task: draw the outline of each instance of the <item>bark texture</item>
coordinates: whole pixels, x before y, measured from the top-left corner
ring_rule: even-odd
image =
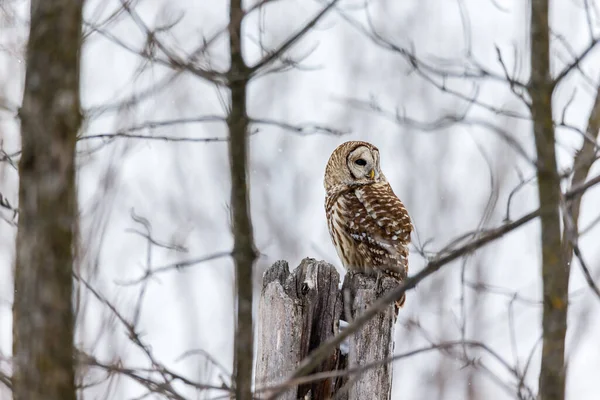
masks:
[[[72,300],[72,276],[77,218],[77,209],[75,185],[75,148],[77,134],[81,124],[79,93],[79,57],[81,42],[82,0],[31,0],[31,30],[27,50],[27,63],[24,98],[20,113],[22,140],[22,154],[19,166],[20,185],[19,192],[19,208],[13,312],[13,395],[15,400],[75,400],[74,361],[73,355],[74,323]]]
[[[340,276],[332,265],[307,258],[291,274],[286,261],[277,262],[265,272],[259,307],[258,346],[257,351],[256,388],[283,383],[297,367],[301,360],[321,343],[337,333],[342,304],[338,288]],[[279,398],[293,400],[298,398],[323,399],[330,398],[334,389],[334,383],[331,378],[311,384],[298,386],[294,385]],[[339,351],[326,359],[315,372],[334,370],[338,360]]]
[[[392,367],[386,364],[371,368],[367,368],[349,376],[332,377],[305,384],[296,379],[289,380],[304,358],[309,357],[313,350],[338,333],[340,318],[345,311],[353,317],[361,313],[388,290],[396,287],[397,283],[389,277],[377,282],[375,278],[359,274],[348,274],[340,291],[338,274],[333,266],[324,262],[306,258],[291,274],[285,261],[277,262],[265,272],[259,307],[257,360],[255,386],[258,390],[255,397],[266,399],[278,394],[278,399],[293,400],[300,399],[321,400],[335,398],[340,400],[353,399],[389,400],[391,393]],[[349,356],[343,356],[339,350],[332,351],[310,374],[336,370],[342,373],[349,368],[360,369],[373,362],[380,362],[393,355],[394,306],[392,302],[384,312],[378,314],[349,339]],[[287,389],[282,391],[276,385],[288,385]],[[270,387],[274,390],[263,390]]]
[[[550,75],[550,53],[549,0],[532,0],[531,19],[531,75],[529,88],[537,161],[538,194],[540,205],[541,238],[542,254],[543,308],[542,326],[543,330],[543,342],[541,368],[539,380],[539,397],[543,400],[563,400],[565,392],[565,381],[564,358],[567,322],[569,270],[562,234],[560,211],[561,191],[555,151],[555,132],[553,124],[552,94],[555,87]]]
[[[248,160],[248,133],[249,119],[247,113],[247,87],[250,74],[243,58],[241,37],[242,21],[244,14],[241,0],[230,0],[229,44],[231,64],[227,75],[231,101],[227,122],[229,134],[229,150],[231,181],[231,199],[232,225],[234,240],[233,258],[235,265],[237,304],[237,314],[234,343],[234,376],[237,400],[252,400],[253,333],[252,313],[253,309],[253,268],[256,257],[250,213],[247,166]]]
[[[394,304],[390,304],[386,309],[367,322],[359,331],[350,337],[350,350],[348,356],[348,368],[357,369],[373,363],[388,359],[393,356],[394,344],[394,331],[395,317]],[[348,273],[345,278],[342,291],[347,291],[350,295],[344,297],[344,301],[349,300],[349,304],[345,304],[344,310],[351,313],[351,317],[346,316],[345,320],[352,320],[368,308],[385,293],[397,287],[398,283],[393,279],[385,277],[378,281],[366,275]],[[370,368],[359,374],[350,376],[347,383],[348,400],[374,399],[381,400],[387,400],[391,398],[393,367],[392,363],[388,363],[376,368]]]

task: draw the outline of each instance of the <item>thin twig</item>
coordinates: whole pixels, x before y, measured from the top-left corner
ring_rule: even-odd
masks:
[[[553,80],[553,87],[557,86],[572,70],[578,67],[583,60],[587,57],[600,41],[600,38],[593,38],[585,49],[573,60],[571,64],[567,65]]]
[[[574,243],[573,247],[574,253],[578,260],[583,273],[587,282],[589,286],[595,294],[600,301],[600,289],[596,284],[584,259],[580,249],[578,245]]]
[[[133,285],[141,283],[153,277],[158,274],[176,270],[179,271],[196,265],[202,263],[215,260],[222,258],[231,256],[232,252],[230,251],[223,251],[221,252],[214,253],[207,256],[191,259],[183,260],[146,270],[143,276],[132,280],[124,281],[118,281],[117,284],[124,285]]]
[[[387,358],[356,367],[343,370],[326,371],[292,379],[277,385],[263,386],[256,389],[256,393],[271,393],[289,389],[295,387],[327,379],[348,376],[359,375],[369,370],[417,355],[430,352],[436,350],[441,350],[464,346],[483,350],[502,365],[508,371],[514,376],[518,378],[518,373],[513,367],[496,352],[484,343],[478,341],[468,340],[458,340],[434,344],[416,349]]]
[[[326,6],[298,31],[286,40],[277,49],[272,51],[264,57],[249,69],[250,75],[253,75],[272,63],[276,60],[281,58],[283,54],[305,35],[313,27],[330,11],[332,10],[339,0],[333,0]]]

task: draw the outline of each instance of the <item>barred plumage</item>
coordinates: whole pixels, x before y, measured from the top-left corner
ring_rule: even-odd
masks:
[[[408,212],[391,188],[380,168],[378,148],[368,143],[357,141],[351,141],[343,144],[334,150],[328,162],[325,173],[324,185],[327,194],[325,204],[329,232],[337,252],[346,270],[367,273],[380,272],[401,281],[406,278],[408,270],[408,248],[412,226]],[[397,307],[402,307],[405,297],[397,302]]]

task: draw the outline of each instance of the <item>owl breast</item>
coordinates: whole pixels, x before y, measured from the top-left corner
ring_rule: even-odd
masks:
[[[350,271],[369,273],[383,272],[402,281],[406,276],[408,267],[408,247],[412,225],[406,209],[390,188],[388,183],[347,188],[327,197],[326,202],[326,212],[329,231],[331,238],[344,267]]]
[[[365,272],[366,263],[364,259],[360,257],[355,248],[356,244],[348,229],[350,225],[355,225],[353,220],[357,217],[351,219],[352,212],[351,208],[352,202],[350,198],[353,195],[347,191],[334,198],[328,198],[326,205],[326,210],[329,233],[337,253],[341,260],[344,267],[348,270],[352,270],[361,272]]]

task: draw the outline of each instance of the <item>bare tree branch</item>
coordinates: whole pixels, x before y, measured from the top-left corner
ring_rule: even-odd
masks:
[[[219,122],[227,122],[227,117],[216,115],[206,115],[197,117],[175,119],[159,121],[148,121],[141,124],[122,129],[114,133],[105,133],[89,134],[78,137],[78,141],[85,141],[95,139],[111,139],[124,138],[129,139],[156,140],[172,142],[225,142],[230,139],[227,137],[211,137],[205,138],[165,135],[151,135],[133,134],[133,132],[144,130],[150,130],[184,124],[206,123]],[[322,125],[311,123],[304,123],[294,124],[280,121],[268,118],[252,118],[248,117],[249,124],[261,126],[271,126],[286,130],[299,135],[324,134],[340,136],[349,132]]]
[[[7,375],[2,372],[0,372],[0,383],[4,384],[9,390],[12,390],[12,379]]]
[[[571,64],[567,65],[553,80],[553,88],[557,85],[573,70],[579,67],[580,63],[587,57],[600,41],[600,38],[593,38],[585,49],[581,53],[580,55],[573,60]]]
[[[176,75],[167,79],[167,81],[175,78],[182,71],[186,71],[215,84],[222,86],[226,84],[224,75],[217,71],[204,69],[194,64],[194,60],[197,56],[198,52],[194,52],[189,58],[185,60],[171,52],[156,36],[155,32],[149,29],[128,4],[125,8],[137,24],[147,36],[147,43],[150,45],[156,45],[163,53],[167,58],[158,57],[157,55],[144,50],[139,50],[128,44],[107,30],[87,21],[85,25],[89,27],[94,31],[124,49],[145,59],[176,70]],[[205,50],[204,46],[200,49]]]
[[[16,162],[11,158],[15,156],[15,154],[11,154],[5,153],[7,152],[2,149],[0,149],[0,163],[3,162],[7,162],[14,170],[18,170]]]
[[[12,206],[8,199],[0,193],[0,208],[3,208],[12,212],[12,219],[15,220],[18,214],[18,209]]]
[[[82,363],[104,369],[109,372],[122,374],[136,381],[149,389],[151,392],[164,394],[168,398],[172,398],[180,400],[186,400],[186,397],[180,394],[172,384],[177,381],[199,390],[212,389],[231,391],[227,386],[218,386],[205,384],[193,381],[165,367],[162,363],[158,361],[152,352],[151,347],[143,341],[138,331],[135,323],[130,321],[104,296],[79,275],[73,273],[73,277],[79,282],[103,305],[107,307],[114,316],[124,327],[132,343],[141,350],[149,362],[152,368],[146,370],[147,373],[157,375],[163,378],[158,381],[140,376],[140,372],[145,370],[137,368],[136,369],[126,368],[118,364],[114,365],[102,363],[92,356],[79,352],[80,360]]]
[[[503,59],[501,51],[499,47],[495,46],[496,51],[498,60],[502,68],[507,82],[508,82],[512,92],[529,108],[531,107],[530,100],[525,97],[523,93],[518,91],[516,86],[515,81],[510,75]]]
[[[197,143],[204,143],[227,142],[229,138],[223,137],[211,137],[203,138],[178,136],[156,135],[133,134],[121,132],[114,133],[93,134],[80,137],[78,141],[84,141],[96,139],[103,139],[109,141],[120,138],[125,139],[150,140],[153,141],[178,142]]]
[[[589,115],[587,126],[586,133],[590,140],[584,140],[574,159],[573,166],[573,176],[571,180],[571,188],[581,185],[586,179],[593,164],[597,158],[597,151],[598,145],[596,143],[600,129],[600,85],[597,89],[596,96]],[[575,234],[579,235],[579,219],[582,196],[575,196],[571,201],[570,205],[567,212],[572,219],[574,232]],[[567,257],[572,258],[572,250],[567,246]]]
[[[329,355],[331,351],[338,347],[345,338],[357,331],[371,318],[392,302],[397,300],[408,290],[414,287],[425,278],[438,270],[444,265],[459,258],[496,239],[524,224],[536,218],[539,214],[539,209],[529,214],[514,222],[506,224],[494,230],[482,235],[477,239],[457,249],[451,253],[443,257],[430,261],[425,268],[413,276],[409,277],[397,288],[391,291],[377,301],[363,313],[356,317],[353,322],[337,335],[323,344],[315,350],[301,363],[296,371],[291,375],[290,379],[295,379],[307,375],[325,358]],[[279,393],[277,392],[269,398],[274,399]]]
[[[586,134],[587,133],[591,140],[584,140],[574,159],[573,166],[573,176],[571,182],[571,187],[580,186],[586,179],[593,164],[597,159],[597,145],[596,141],[600,130],[600,85],[597,89],[596,96],[589,115]],[[565,245],[566,256],[571,263],[574,254],[577,258],[585,278],[588,284],[600,301],[600,290],[594,281],[589,270],[578,245],[578,239],[580,234],[579,225],[579,216],[582,199],[582,195],[575,195],[568,204],[564,204],[564,217],[563,241]]]
[[[423,269],[416,274],[407,278],[402,284],[373,303],[371,307],[358,316],[345,328],[340,333],[324,343],[305,358],[289,379],[295,379],[307,375],[348,337],[359,329],[371,318],[391,303],[397,300],[408,290],[413,288],[424,279],[440,269],[445,265],[488,244],[540,216],[547,211],[540,208],[525,215],[517,220],[483,232],[479,237],[443,256],[432,259]],[[565,199],[569,199],[584,192],[591,187],[600,183],[600,175],[569,192],[565,193]],[[281,393],[277,390],[269,399],[273,399]]]
[[[574,243],[573,247],[574,253],[578,260],[582,269],[585,278],[588,284],[599,300],[600,300],[600,288],[596,285],[588,267],[584,259],[580,249],[578,245]]]
[[[331,10],[332,10],[339,0],[333,0],[328,4],[297,32],[294,34],[276,49],[272,51],[262,59],[260,60],[254,65],[249,68],[249,72],[252,76],[259,72],[264,68],[272,64],[276,60],[282,57],[286,51],[290,48],[308,32],[312,28]]]
[[[205,70],[187,61],[172,53],[170,49],[161,42],[156,36],[156,32],[153,31],[148,27],[137,13],[125,0],[120,0],[123,7],[142,31],[147,35],[149,41],[157,45],[157,47],[168,57],[168,64],[174,67],[184,69],[199,77],[219,85],[225,85],[224,75],[216,71],[211,71]]]
[[[482,342],[470,340],[457,340],[433,344],[419,348],[384,359],[373,362],[357,367],[344,370],[326,371],[308,375],[289,380],[279,385],[264,386],[256,389],[256,393],[267,393],[280,391],[330,378],[347,376],[360,375],[367,371],[407,358],[433,351],[450,349],[456,347],[465,347],[476,348],[482,350],[489,355],[505,368],[507,371],[517,379],[521,379],[521,375],[498,353]]]
[[[179,271],[199,264],[231,256],[233,252],[229,251],[215,253],[202,257],[179,261],[161,266],[146,270],[143,276],[136,279],[125,281],[119,281],[118,284],[123,285],[133,285],[141,283],[156,276],[156,275],[171,271]]]
[[[413,68],[419,75],[424,77],[429,74],[443,78],[455,78],[476,81],[486,79],[499,82],[506,82],[506,76],[495,73],[484,68],[472,60],[469,66],[462,61],[444,60],[448,68],[440,68],[416,56],[413,50],[401,46],[384,37],[378,33],[370,15],[368,13],[368,28],[363,25],[338,8],[337,11],[340,16],[353,27],[370,39],[373,43],[386,50],[397,54],[403,57]],[[517,80],[513,79],[510,83],[512,86],[526,90],[528,85]],[[454,64],[454,69],[449,68]]]

